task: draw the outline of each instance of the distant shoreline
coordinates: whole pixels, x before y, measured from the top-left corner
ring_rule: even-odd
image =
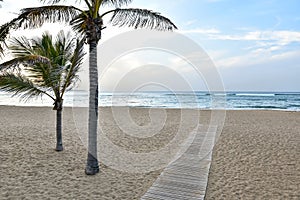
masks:
[[[104,108],[122,108],[127,107],[125,108],[144,109],[157,109],[176,110],[191,110],[210,111],[226,111],[224,112],[231,111],[269,111],[288,112],[300,112],[300,110],[295,110],[277,109],[214,109],[190,108],[176,108],[158,107],[151,107],[135,106],[137,107],[131,106],[99,106],[99,109]],[[28,105],[29,106],[23,105],[0,105],[0,107],[11,107],[30,108],[47,108],[51,109],[54,107],[52,106],[39,106],[41,105],[36,106]],[[68,106],[64,106],[64,110],[66,108],[70,109],[73,108],[89,108],[87,107],[78,107]]]
[[[101,93],[99,96],[99,107],[109,107],[114,106],[122,107],[126,106],[130,107],[153,108],[164,108],[195,109],[214,110],[218,109],[233,110],[277,110],[300,111],[300,93],[278,93],[271,92],[267,93],[235,92],[234,93],[230,92],[222,93],[190,92],[174,93],[170,91],[166,92],[146,92],[124,93]],[[2,93],[0,96],[0,105],[32,106],[45,107],[51,107],[53,103],[51,99],[46,97],[36,99],[32,99],[25,103],[16,98],[11,98],[9,94]],[[87,107],[89,99],[87,91],[73,91],[75,92],[66,93],[64,99],[64,106],[69,107]]]

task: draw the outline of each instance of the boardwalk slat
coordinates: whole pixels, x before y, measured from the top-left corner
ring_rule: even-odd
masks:
[[[186,192],[200,194],[198,195],[202,195],[205,194],[197,189],[186,188],[176,187],[168,185],[160,185],[158,186],[154,185],[153,184],[152,189],[157,190],[159,190],[174,191],[174,190],[179,192],[186,193]]]
[[[165,192],[161,192],[157,190],[156,190],[152,193],[151,191],[148,193],[156,195],[160,197],[163,197],[164,199],[168,198],[176,200],[180,199],[193,200],[197,200],[200,198],[200,194],[199,197],[195,196],[194,197],[192,196],[184,196],[179,194],[175,194],[172,192],[173,193],[168,192],[170,193]]]
[[[201,182],[196,183],[184,182],[176,182],[173,180],[160,180],[158,183],[161,185],[166,185],[174,187],[179,187],[183,189],[186,189],[199,190],[199,191],[207,189],[205,188],[207,187],[200,184]],[[157,187],[160,187],[158,184]],[[203,181],[202,183],[204,183]]]
[[[197,197],[203,195],[199,192],[195,191],[184,191],[174,190],[172,187],[171,189],[165,188],[152,188],[156,190],[149,191],[149,193],[153,193],[157,194],[156,191],[161,192],[165,194],[172,193],[172,195],[174,195],[182,197],[191,197],[189,198]]]
[[[210,132],[200,132],[196,133],[193,138],[184,143],[185,144],[181,147],[186,150],[181,157],[176,157],[176,159],[167,166],[158,178],[144,195],[141,199],[144,200],[161,200],[159,199],[168,200],[200,200],[204,199],[208,178],[209,170],[211,162],[212,150],[215,142],[215,138],[217,127],[213,126],[208,128]],[[204,127],[198,126],[200,128]]]

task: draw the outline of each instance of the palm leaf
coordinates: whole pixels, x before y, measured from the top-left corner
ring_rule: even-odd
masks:
[[[110,21],[113,26],[115,26],[124,27],[122,26],[132,27],[136,29],[139,28],[147,28],[159,30],[170,30],[177,29],[177,27],[167,18],[163,16],[159,13],[144,9],[134,9],[131,8],[127,9],[117,9],[110,11],[107,12],[102,15],[103,16],[110,13],[113,13],[113,16],[112,16]]]
[[[76,43],[74,42],[76,41],[74,37],[73,38],[71,34],[69,31],[66,35],[62,29],[58,34],[56,38],[56,41],[54,45],[55,48],[55,52],[59,53],[58,54],[58,58],[60,59],[58,63],[61,65],[65,65],[67,63],[65,63],[66,61],[71,59]]]
[[[9,49],[10,51],[15,58],[18,57],[22,57],[34,54],[31,40],[28,40],[25,36],[17,38],[13,38],[10,40]]]
[[[16,96],[19,96],[23,99],[27,98],[27,99],[41,95],[46,94],[54,100],[63,98],[63,94],[69,89],[72,89],[72,84],[78,80],[78,73],[84,57],[84,38],[81,40],[72,38],[70,33],[65,35],[61,30],[55,39],[47,32],[43,34],[41,38],[34,38],[26,43],[24,38],[15,38],[12,43],[13,51],[15,58],[0,65],[0,90],[12,93]],[[21,70],[8,70],[14,66],[19,66],[16,68]]]
[[[75,31],[82,34],[83,36],[84,34],[87,30],[88,23],[90,18],[90,14],[88,9],[87,11],[84,11],[73,18],[73,19],[70,23],[70,24]]]
[[[46,6],[30,8],[25,8],[21,10],[21,22],[20,22],[24,28],[37,28],[41,27],[44,23],[69,22],[70,21],[77,15],[82,11],[77,8],[72,6],[53,5],[49,5],[51,6]]]
[[[6,46],[5,40],[6,40],[9,34],[11,29],[17,29],[19,27],[18,22],[18,18],[16,18],[11,21],[0,26],[0,56],[4,55],[4,50]]]
[[[50,64],[50,60],[47,58],[43,56],[37,55],[26,55],[28,56],[17,57],[13,59],[3,63],[0,66],[0,71],[2,70],[13,69],[18,67],[21,65],[35,65],[39,63],[39,64],[41,63],[46,64]]]
[[[46,57],[50,59],[51,61],[59,55],[59,54],[56,50],[55,46],[53,44],[53,39],[51,34],[48,33],[50,32],[46,32],[42,34],[42,37],[39,37],[32,39],[32,47],[35,53]]]
[[[53,85],[54,76],[51,72],[52,64],[54,59],[58,59],[59,55],[56,51],[55,47],[53,47],[52,41],[52,37],[48,32],[43,33],[41,39],[40,37],[29,40],[24,37],[20,38],[13,38],[11,47],[9,46],[13,55],[16,58],[4,64],[8,67],[10,63],[15,66],[19,65],[24,69],[28,76],[32,81],[35,84],[41,87],[49,87]]]
[[[102,0],[102,5],[106,5],[111,6],[120,7],[124,5],[127,5],[133,1],[131,0]]]
[[[65,0],[48,0],[48,4],[56,4],[62,1],[67,1]],[[39,1],[45,3],[47,0],[41,0]],[[77,1],[80,2],[80,0],[75,0],[77,3]]]
[[[55,4],[60,2],[62,0],[48,0],[48,2],[48,4]],[[47,1],[47,0],[39,0],[44,3]],[[66,0],[64,0],[64,1],[65,1]]]
[[[55,100],[51,95],[39,88],[35,86],[33,82],[32,82],[27,78],[19,74],[7,73],[3,73],[5,74],[0,75],[0,89],[7,92],[13,93],[13,96],[18,96],[23,100],[27,100],[31,98],[41,96],[39,95],[45,94],[54,100]]]
[[[72,25],[73,30],[83,35],[88,39],[94,32],[91,30],[95,30],[97,35],[96,36],[98,40],[101,39],[101,31],[103,28],[103,23],[102,19],[98,14],[97,12],[90,12],[90,10],[85,10],[87,11],[84,11],[75,17],[70,23],[71,27]]]
[[[84,51],[84,44],[85,40],[84,38],[80,40],[77,40],[76,43],[76,47],[70,61],[71,61],[70,66],[69,64],[66,68],[66,77],[62,80],[64,80],[64,82],[62,86],[62,90],[61,95],[63,95],[64,94],[66,90],[70,90],[72,89],[71,85],[74,85],[79,78],[78,73],[80,69],[83,59],[86,54]]]
[[[9,22],[1,25],[0,30],[0,55],[4,55],[5,41],[8,37],[11,30],[14,29],[18,29],[22,27],[25,28],[37,28],[41,27],[45,23],[64,22],[68,22],[72,20],[77,15],[83,11],[73,6],[51,5],[50,6],[46,6],[30,8],[26,8],[21,10],[21,14],[16,18]]]

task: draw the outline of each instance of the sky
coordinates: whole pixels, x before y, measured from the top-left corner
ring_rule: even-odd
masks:
[[[226,91],[277,91],[300,92],[300,10],[300,0],[247,0],[243,1],[235,0],[154,0],[134,0],[128,7],[135,7],[144,8],[159,12],[173,21],[178,27],[178,33],[183,34],[198,44],[208,55],[219,72]],[[182,88],[180,82],[176,82],[175,76],[169,74],[173,66],[176,72],[182,75],[185,79],[189,79],[193,90],[204,90],[203,85],[204,77],[196,77],[192,71],[180,69],[186,69],[190,67],[186,62],[185,67],[177,69],[173,61],[177,59],[174,55],[163,55],[158,52],[152,52],[152,58],[157,60],[161,59],[161,63],[168,68],[151,67],[153,63],[148,59],[140,59],[144,57],[137,52],[126,56],[118,61],[111,68],[101,81],[101,87],[105,90],[111,90],[116,82],[120,82],[121,73],[128,73],[128,69],[134,69],[139,74],[134,74],[136,78],[128,76],[122,88],[124,90],[128,87],[138,87],[139,81],[152,72],[156,76],[155,82],[168,78],[173,90],[189,90],[186,88]],[[38,0],[17,1],[13,0],[5,0],[1,3],[0,14],[1,24],[13,18],[21,8],[37,6],[41,5]],[[106,40],[128,30],[113,28],[108,25],[103,34],[103,39]],[[42,30],[59,30],[58,26],[48,25]],[[12,35],[33,35],[27,31],[22,30]],[[86,79],[84,73],[81,78],[84,85]],[[161,57],[168,58],[169,62],[163,62]],[[134,63],[144,68],[133,67]],[[70,5],[71,0],[67,0],[66,4]],[[39,34],[40,30],[33,33]]]

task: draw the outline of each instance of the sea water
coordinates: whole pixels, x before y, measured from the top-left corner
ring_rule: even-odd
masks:
[[[118,93],[100,92],[99,97],[99,106],[107,107],[112,106],[146,107],[155,108],[193,108],[208,109],[247,110],[256,109],[279,110],[300,111],[300,92],[287,93],[281,92],[150,92]],[[0,92],[0,105],[29,106],[52,106],[53,102],[51,99],[46,96],[41,98],[31,99],[25,102],[16,97],[11,97],[11,95],[4,92]],[[64,101],[64,106],[87,107],[88,105],[88,91],[76,90],[65,94]]]

